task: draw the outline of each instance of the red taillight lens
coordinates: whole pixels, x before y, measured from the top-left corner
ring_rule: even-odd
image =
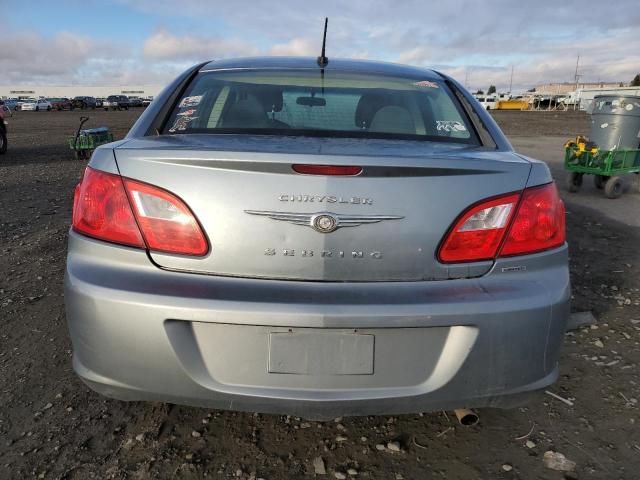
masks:
[[[354,176],[360,174],[362,171],[362,167],[358,166],[343,166],[321,165],[299,164],[294,164],[292,167],[295,172],[303,174],[318,175],[336,175]]]
[[[540,187],[525,189],[516,216],[509,230],[508,236],[500,252],[500,256],[511,256],[532,253],[557,247],[565,243],[565,211],[564,204],[558,194],[555,184],[551,183]]]
[[[208,244],[202,231],[196,219],[186,204],[174,195],[163,189],[144,183],[124,178],[124,183],[134,209],[135,215],[149,249],[164,252],[200,256],[208,253]]]
[[[78,232],[98,239],[125,245],[170,253],[189,255],[205,255],[208,251],[208,243],[196,219],[184,202],[163,189],[144,183],[122,178],[120,176],[87,168],[82,181],[76,188],[74,195],[73,229]]]
[[[565,217],[564,205],[558,194],[555,183],[542,186],[525,189],[521,196],[517,194],[511,194],[481,202],[463,213],[442,243],[438,253],[438,259],[444,263],[468,262],[494,259],[497,257],[529,254],[557,247],[565,242]]]
[[[441,246],[438,257],[441,262],[448,263],[486,260],[495,258],[497,252],[516,207],[519,197],[518,193],[492,199],[471,207],[459,218]]]
[[[102,240],[135,247],[144,248],[145,244],[135,220],[122,180],[120,176],[86,168],[82,182],[76,188],[74,196],[74,207],[72,225],[74,230],[85,235]]]

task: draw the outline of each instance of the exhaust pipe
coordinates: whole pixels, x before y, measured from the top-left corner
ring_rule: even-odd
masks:
[[[469,409],[455,409],[454,412],[460,424],[464,426],[471,426],[476,425],[479,421],[479,416],[473,411]]]

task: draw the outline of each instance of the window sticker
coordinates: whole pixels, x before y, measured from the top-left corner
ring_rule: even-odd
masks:
[[[191,107],[199,105],[201,101],[203,96],[199,95],[200,96],[191,96],[183,98],[179,105],[179,108]]]
[[[439,88],[438,84],[434,82],[424,80],[426,81],[421,81],[415,82],[412,84],[419,87],[434,88]]]
[[[169,130],[169,132],[182,131],[186,130],[190,122],[198,118],[199,117],[185,116],[179,116],[181,117],[177,117],[173,125]]]
[[[176,114],[178,115],[176,116],[188,116],[190,117],[194,115],[197,111],[196,109],[190,109]]]
[[[467,128],[460,121],[440,120],[436,120],[437,131],[454,132],[466,132]]]

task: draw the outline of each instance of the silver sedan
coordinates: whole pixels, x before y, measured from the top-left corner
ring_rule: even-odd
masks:
[[[311,58],[257,58],[208,62],[187,70],[151,103],[124,140],[98,147],[76,189],[65,282],[66,311],[74,349],[73,366],[89,387],[107,396],[124,400],[152,400],[236,410],[288,413],[309,418],[410,412],[467,407],[516,405],[557,379],[559,353],[569,309],[570,290],[563,206],[546,164],[515,153],[487,112],[458,82],[437,71],[384,63],[331,59],[323,66]]]

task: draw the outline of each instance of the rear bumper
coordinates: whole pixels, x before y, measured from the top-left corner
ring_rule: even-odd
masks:
[[[510,259],[507,268],[517,261],[526,271],[502,270],[500,263],[483,278],[432,282],[334,283],[259,280],[209,276],[162,271],[152,264],[144,252],[87,239],[71,232],[65,284],[66,311],[74,350],[74,369],[94,391],[123,400],[152,400],[226,409],[292,414],[309,418],[328,418],[343,415],[393,414],[463,407],[508,407],[522,402],[529,393],[543,388],[557,379],[557,361],[569,311],[569,282],[566,247],[522,260]],[[326,344],[336,347],[329,359],[318,355]],[[296,352],[294,339],[302,339],[303,347]]]

